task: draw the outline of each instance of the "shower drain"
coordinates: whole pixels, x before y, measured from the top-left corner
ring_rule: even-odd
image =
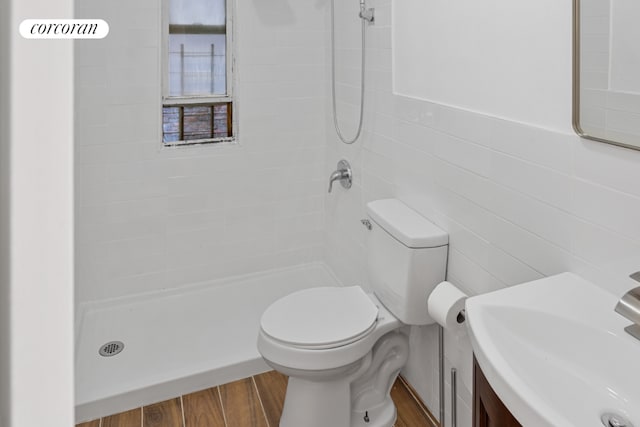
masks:
[[[605,427],[633,427],[633,424],[621,415],[612,413],[606,413],[601,416],[601,421]]]
[[[102,345],[99,349],[99,354],[104,357],[109,357],[114,356],[120,353],[124,348],[124,343],[120,341],[112,341]]]

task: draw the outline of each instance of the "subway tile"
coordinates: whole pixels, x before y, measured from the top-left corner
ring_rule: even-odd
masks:
[[[491,216],[490,219],[490,236],[489,241],[498,248],[516,258],[530,267],[546,276],[560,273],[568,270],[571,265],[571,256],[568,250],[563,249],[540,237],[526,230],[500,218]]]
[[[631,240],[624,236],[599,226],[582,220],[577,219],[572,222],[572,252],[578,257],[594,265],[604,267],[614,263],[622,259],[640,254],[640,243]]]
[[[377,154],[391,158],[393,158],[398,145],[391,138],[377,133],[363,132],[361,142],[362,140],[362,147],[371,151]]]
[[[447,272],[448,276],[452,278],[465,293],[472,296],[497,290],[505,287],[503,283],[483,268],[472,261],[454,248],[450,248],[448,259],[448,267]]]
[[[565,210],[569,210],[570,206],[570,185],[571,181],[568,175],[521,160],[514,157],[494,152],[492,158],[490,179],[502,185],[506,186],[535,198],[556,207]]]
[[[207,175],[195,176],[190,176],[172,177],[167,180],[167,194],[172,197],[175,196],[205,194],[214,194],[218,195],[222,198],[227,191],[226,186],[224,183],[224,174],[221,173],[216,176]]]
[[[151,160],[155,158],[159,149],[159,143],[155,142],[146,142],[124,143],[113,140],[106,144],[77,147],[77,163],[83,165],[88,164],[102,164],[123,162]]]
[[[92,286],[104,286],[109,280],[119,278],[124,278],[128,276],[134,276],[151,273],[160,272],[165,268],[166,260],[165,254],[150,253],[137,253],[129,257],[116,257],[105,259],[84,259],[86,270],[83,271],[87,274],[79,277],[92,283]]]
[[[326,93],[328,82],[324,62],[328,36],[324,20],[312,18],[273,27],[269,20],[281,20],[282,16],[271,9],[240,7],[238,11],[251,28],[237,37],[243,53],[239,58],[239,78],[244,82],[239,90],[240,110],[240,150],[225,150],[209,147],[167,150],[159,145],[159,96],[157,4],[147,1],[135,6],[126,17],[99,3],[78,5],[78,9],[88,16],[97,11],[104,12],[115,30],[114,37],[78,49],[77,65],[83,89],[77,105],[83,108],[78,131],[79,230],[83,235],[79,240],[88,255],[126,240],[139,243],[145,239],[169,239],[170,243],[158,243],[155,248],[132,245],[143,253],[163,249],[178,257],[165,266],[173,272],[160,280],[160,259],[142,259],[138,269],[118,254],[109,259],[92,259],[96,270],[108,273],[86,292],[82,292],[83,297],[114,295],[98,287],[112,286],[122,292],[149,289],[146,277],[158,278],[158,286],[179,285],[216,276],[221,272],[238,274],[261,267],[270,268],[269,262],[286,265],[318,259],[323,241],[316,232],[324,227]],[[238,257],[247,246],[249,262],[223,260]],[[206,266],[213,256],[222,259],[214,268],[199,268],[199,262]],[[253,104],[256,110],[280,112],[252,118]],[[309,6],[293,5],[297,13]],[[252,239],[258,239],[252,246],[247,243]],[[122,49],[124,38],[129,43]],[[279,232],[276,247],[276,228]]]
[[[303,48],[307,46],[324,46],[327,41],[329,36],[326,31],[295,31],[278,29],[275,36],[277,46],[284,47],[292,47]]]
[[[443,215],[448,217],[472,231],[483,239],[488,240],[490,233],[490,220],[492,216],[488,211],[470,200],[442,186],[436,186],[434,196],[434,208]]]
[[[570,249],[571,243],[570,224],[573,217],[568,213],[555,207],[499,184],[490,183],[487,187],[490,195],[489,210],[501,217],[565,249]]]
[[[91,205],[103,205],[111,203],[162,197],[167,195],[167,183],[165,179],[160,180],[156,179],[154,180],[140,180],[134,181],[112,182],[101,185],[92,185],[84,186],[82,183],[78,186],[80,191],[77,192],[77,202],[80,206]]]
[[[416,123],[398,119],[395,119],[393,125],[394,129],[393,134],[396,141],[407,145],[419,150],[429,153],[433,153],[437,141],[445,136],[443,134],[428,127]]]
[[[80,208],[78,214],[77,237],[77,245],[81,246],[85,245],[90,246],[114,240],[127,240],[139,238],[163,235],[167,230],[166,220],[164,215],[160,216],[131,219],[123,222],[118,222],[94,224],[87,224],[87,217]]]
[[[271,255],[278,249],[275,236],[271,233],[269,233],[267,238],[264,234],[254,235],[258,238],[253,238],[243,241],[236,241],[225,244],[222,249],[225,260],[232,261],[237,259],[254,258]]]
[[[394,184],[381,178],[376,173],[371,173],[367,170],[362,170],[362,182],[367,191],[364,194],[364,202],[382,199],[391,198],[395,196],[395,191]]]
[[[138,66],[126,65],[123,64],[119,66],[115,65],[110,65],[106,67],[107,74],[107,78],[106,82],[109,87],[151,87],[158,88],[160,81],[157,60],[150,61],[146,64],[139,64]]]
[[[227,231],[224,223],[215,223],[203,228],[192,230],[182,230],[169,233],[167,237],[167,253],[171,256],[181,253],[192,251],[192,252],[199,251],[207,247],[222,244],[226,237]]]
[[[637,165],[640,161],[640,152],[584,139],[580,139],[574,146],[574,162],[575,174],[578,178],[636,196],[640,196],[640,189],[636,184],[640,179],[640,169]]]
[[[133,200],[107,204],[108,205],[95,205],[80,207],[78,214],[85,218],[84,222],[88,224],[93,224],[114,223],[150,217],[157,217],[167,214],[167,202],[166,198],[153,198],[151,199]]]
[[[490,148],[532,163],[538,165],[550,168],[563,173],[571,173],[571,144],[579,138],[575,135],[571,135],[499,119],[493,119],[491,123],[490,136],[488,142]]]
[[[106,264],[112,262],[117,263],[124,259],[134,257],[140,254],[147,254],[151,255],[164,254],[166,250],[167,239],[166,234],[162,233],[145,237],[122,240],[112,240],[96,245],[95,244],[88,247],[80,247],[79,249],[83,256],[94,259],[98,262],[104,261]]]
[[[430,218],[435,224],[447,232],[449,236],[449,246],[453,248],[473,262],[488,271],[491,271],[489,267],[490,245],[487,241],[473,231],[451,218],[436,210]]]
[[[489,181],[485,178],[461,168],[439,159],[434,159],[433,165],[435,174],[435,181],[438,185],[448,189],[466,198],[480,206],[485,207],[489,205],[489,197],[488,186]]]
[[[301,47],[278,47],[274,55],[276,63],[280,64],[299,65],[318,65],[323,66],[325,63],[325,47],[319,45],[315,47],[311,46]]]
[[[488,177],[491,164],[491,152],[487,149],[479,145],[475,144],[453,137],[442,135],[442,137],[436,139],[434,154],[441,159],[459,167],[484,177]]]
[[[435,116],[435,120],[433,124],[436,129],[455,137],[479,144],[487,146],[492,136],[492,119],[484,115],[460,109],[443,106],[439,106],[434,109]]]
[[[225,220],[225,213],[223,209],[216,210],[205,210],[194,212],[190,212],[179,214],[169,215],[163,219],[168,234],[204,229],[209,228],[218,224],[223,224]]]
[[[418,201],[425,200],[431,200],[435,191],[435,187],[434,178],[431,166],[433,162],[429,160],[421,162],[420,167],[414,168],[410,167],[406,167],[400,164],[396,164],[395,169],[395,178],[393,182],[395,196],[401,199]]]
[[[107,72],[105,67],[101,65],[95,66],[88,65],[86,66],[78,67],[77,72],[77,79],[75,84],[82,90],[87,87],[105,87],[107,84]]]
[[[170,215],[178,215],[199,212],[208,210],[210,207],[209,200],[200,194],[193,194],[187,195],[172,196],[168,197],[166,202],[167,206],[167,213]]]
[[[537,271],[525,263],[512,256],[506,252],[490,244],[488,251],[488,263],[487,270],[489,271],[503,283],[508,286],[514,285],[543,278],[543,274]]]
[[[319,195],[317,196],[307,197],[296,199],[286,199],[273,204],[273,208],[274,214],[276,219],[285,219],[308,213],[317,212],[324,212],[324,197]]]
[[[393,147],[393,151],[389,153],[393,161],[392,166],[397,169],[396,175],[402,171],[408,172],[427,177],[432,180],[434,179],[434,164],[437,160],[432,155],[423,151],[414,149],[410,146],[402,144],[395,144]]]
[[[635,240],[640,240],[640,225],[637,220],[640,216],[640,198],[575,178],[573,182],[573,203],[572,212],[577,216],[591,222]]]
[[[436,121],[436,114],[437,108],[436,104],[405,96],[396,95],[394,98],[394,114],[397,119],[427,126],[434,126]]]
[[[276,231],[279,233],[295,232],[318,231],[323,231],[325,218],[324,213],[317,213],[312,213],[278,221],[276,223]]]

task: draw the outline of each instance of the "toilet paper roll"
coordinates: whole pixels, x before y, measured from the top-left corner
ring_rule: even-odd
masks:
[[[447,281],[439,283],[428,298],[428,311],[430,315],[435,321],[446,329],[456,329],[462,327],[458,321],[458,316],[465,306],[465,302],[468,296],[454,285]]]

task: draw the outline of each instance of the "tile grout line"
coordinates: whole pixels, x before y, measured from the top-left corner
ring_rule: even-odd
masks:
[[[255,376],[252,376],[251,379],[253,385],[261,407],[263,415],[267,425],[267,427],[270,427],[269,420],[267,417],[263,402],[262,403],[262,398],[256,384],[255,380]]]
[[[182,418],[183,427],[186,427],[185,408],[184,410],[183,396],[181,394],[180,398],[180,402]]]
[[[226,415],[226,411],[223,404],[220,388],[220,386],[216,386],[215,388],[216,388],[218,395],[222,411],[223,418],[225,426],[226,427],[228,427],[228,424]]]

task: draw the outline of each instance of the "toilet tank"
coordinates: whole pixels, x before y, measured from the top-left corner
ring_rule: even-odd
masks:
[[[367,266],[369,281],[375,294],[388,310],[404,323],[411,325],[424,325],[434,323],[427,310],[427,299],[436,285],[445,280],[448,248],[448,234],[397,199],[385,199],[367,203],[367,213],[372,224],[372,228],[367,238]]]

